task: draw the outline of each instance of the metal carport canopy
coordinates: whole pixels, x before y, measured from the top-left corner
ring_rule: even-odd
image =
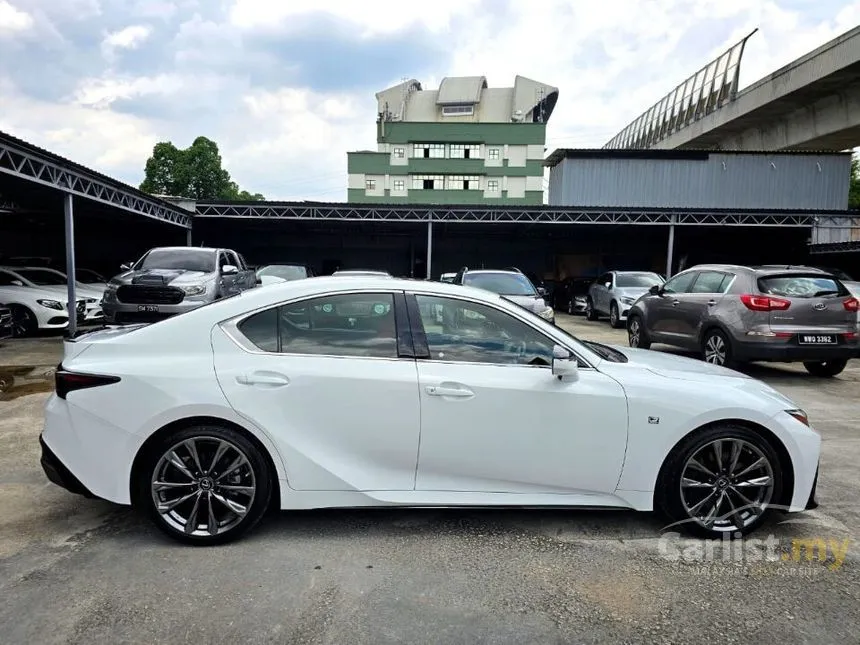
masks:
[[[74,162],[0,131],[0,172],[5,177],[30,187],[35,186],[61,192],[64,197],[66,264],[68,291],[69,336],[74,336],[76,329],[75,305],[76,301],[75,285],[74,226],[74,197],[78,197],[127,212],[182,227],[190,231],[193,214],[166,201],[154,197],[123,183]],[[13,197],[6,195],[0,201],[7,212],[17,209]]]

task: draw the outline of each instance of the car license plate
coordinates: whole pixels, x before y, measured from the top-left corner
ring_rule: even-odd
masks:
[[[837,343],[835,335],[829,334],[821,335],[823,334],[800,334],[798,338],[798,343],[806,345],[832,345]]]
[[[138,312],[159,312],[159,306],[157,305],[138,305]]]

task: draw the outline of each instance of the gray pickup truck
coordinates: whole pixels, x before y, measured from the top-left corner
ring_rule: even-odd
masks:
[[[159,247],[150,250],[132,265],[122,265],[124,272],[111,279],[104,293],[102,307],[107,323],[119,324],[152,322],[193,309],[223,297],[233,295],[257,285],[256,273],[249,268],[241,255],[230,249],[202,247]]]

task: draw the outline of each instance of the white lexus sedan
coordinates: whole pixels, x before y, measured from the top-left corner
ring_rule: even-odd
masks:
[[[180,541],[201,545],[228,542],[253,527],[272,504],[282,509],[376,506],[536,506],[609,507],[661,512],[669,523],[706,536],[751,532],[773,510],[795,512],[814,507],[820,439],[799,407],[767,385],[731,370],[658,352],[612,347],[580,340],[492,292],[438,282],[376,277],[356,278],[316,277],[244,292],[154,324],[104,329],[67,341],[41,438],[43,467],[49,479],[71,491],[145,509],[159,528]]]

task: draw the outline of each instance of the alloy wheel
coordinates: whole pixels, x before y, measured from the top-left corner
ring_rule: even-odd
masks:
[[[750,442],[737,438],[725,438],[712,441],[699,448],[686,462],[682,471],[680,487],[681,499],[687,516],[705,529],[718,532],[728,532],[740,530],[756,521],[765,510],[773,495],[774,483],[773,467],[765,454]]]
[[[727,347],[723,337],[717,334],[712,334],[707,339],[705,345],[704,357],[706,362],[720,366],[725,365],[727,354]]]
[[[233,442],[215,436],[197,436],[179,442],[167,449],[156,464],[151,481],[151,495],[157,511],[165,523],[188,536],[216,536],[231,530],[243,520],[251,508],[257,491],[255,475],[248,455]]]
[[[617,307],[613,304],[610,309],[610,323],[612,327],[616,327],[618,323],[618,312]]]
[[[18,338],[26,337],[32,333],[34,329],[34,322],[33,315],[26,309],[22,307],[14,307],[11,312],[12,316],[12,333],[13,337]]]
[[[629,341],[629,346],[634,348],[639,347],[640,341],[641,330],[641,326],[638,318],[633,318],[630,322],[628,331]]]

